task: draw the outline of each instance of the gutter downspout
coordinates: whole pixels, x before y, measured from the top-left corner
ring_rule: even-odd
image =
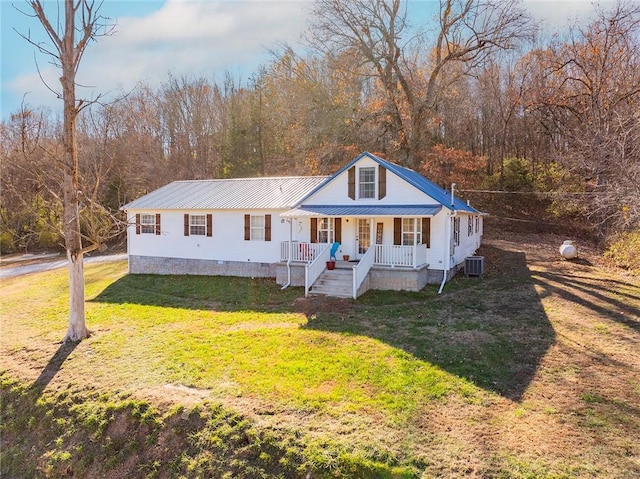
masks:
[[[440,287],[438,291],[439,296],[442,292],[444,287],[447,281],[447,277],[449,269],[450,256],[451,242],[451,220],[454,216],[451,214],[449,214],[446,221],[445,230],[445,252],[443,268],[443,278]]]
[[[289,245],[288,243],[289,249],[287,263],[287,283],[282,286],[281,290],[283,290],[290,286],[291,282],[291,267],[290,269],[293,246],[292,248],[292,219],[287,219],[290,226],[289,231]]]
[[[452,182],[451,187],[451,203],[452,213],[450,213],[445,228],[445,238],[447,246],[445,250],[444,266],[443,277],[440,287],[438,291],[439,296],[442,292],[444,287],[447,281],[447,276],[450,269],[451,248],[452,244],[451,231],[451,219],[455,218],[456,214],[455,205],[455,190],[456,184]]]
[[[445,234],[445,241],[447,245],[444,252],[444,270],[442,274],[442,283],[440,283],[440,289],[438,290],[438,294],[442,294],[442,291],[447,281],[447,276],[451,267],[451,247],[453,243],[453,239],[451,236],[451,220],[457,216],[457,210],[453,210],[449,215],[447,219],[447,223],[444,228]],[[451,190],[453,193],[453,188]]]

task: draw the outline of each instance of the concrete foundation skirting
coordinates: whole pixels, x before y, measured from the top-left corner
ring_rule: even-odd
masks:
[[[305,283],[305,265],[300,263],[293,263],[290,265],[291,271],[291,278],[290,286],[300,286],[304,287]],[[280,285],[286,285],[288,278],[287,267],[286,262],[282,262],[275,265],[276,277],[276,283]]]
[[[232,276],[243,277],[276,277],[276,264],[210,260],[198,259],[172,258],[145,256],[129,256],[129,273],[134,274],[188,275]]]
[[[275,278],[277,284],[282,285],[286,284],[288,279],[286,263],[256,263],[229,261],[141,256],[129,256],[129,272],[133,274],[196,275],[254,277]],[[358,296],[371,289],[383,290],[408,291],[419,291],[429,284],[440,284],[443,276],[443,270],[432,270],[427,268],[411,269],[380,267],[373,266],[358,292]],[[290,286],[304,286],[305,276],[305,265],[300,263],[291,263],[291,271]],[[448,280],[455,274],[458,268],[454,268],[448,272]]]

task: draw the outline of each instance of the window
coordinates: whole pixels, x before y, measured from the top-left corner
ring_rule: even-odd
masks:
[[[470,216],[468,216],[468,236],[471,236],[473,233],[473,218]]]
[[[376,182],[375,167],[363,167],[359,169],[359,193],[358,197],[361,199],[374,199],[376,191]]]
[[[479,233],[479,222],[480,224],[479,218],[477,215],[475,218],[475,233]]]
[[[212,237],[213,225],[213,214],[197,214],[199,215],[184,214],[184,236],[188,236],[192,235]]]
[[[422,244],[422,221],[417,218],[402,218],[402,245],[407,245]]]
[[[264,216],[257,216],[251,215],[250,220],[251,221],[250,226],[250,240],[255,241],[265,241],[265,220]]]
[[[244,240],[249,241],[271,241],[271,214],[261,215],[256,215],[244,214]]]
[[[190,235],[206,235],[206,215],[190,215],[190,225],[189,229]]]
[[[140,214],[140,232],[144,234],[155,234],[156,230],[156,214]]]
[[[452,219],[453,223],[453,239],[455,247],[460,245],[460,217],[455,217]]]
[[[334,222],[333,218],[319,218],[318,223],[318,230],[317,235],[318,243],[334,243]]]

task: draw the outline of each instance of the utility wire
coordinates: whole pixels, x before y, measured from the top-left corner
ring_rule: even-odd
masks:
[[[528,195],[551,196],[585,196],[600,195],[596,192],[547,192],[525,191],[516,191],[494,190],[481,190],[459,189],[458,191],[462,193],[477,193],[500,194],[513,194]]]

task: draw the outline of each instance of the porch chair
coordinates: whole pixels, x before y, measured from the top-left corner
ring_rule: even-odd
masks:
[[[331,247],[330,252],[330,261],[336,261],[336,254],[340,246],[340,243],[338,242],[334,242]]]

